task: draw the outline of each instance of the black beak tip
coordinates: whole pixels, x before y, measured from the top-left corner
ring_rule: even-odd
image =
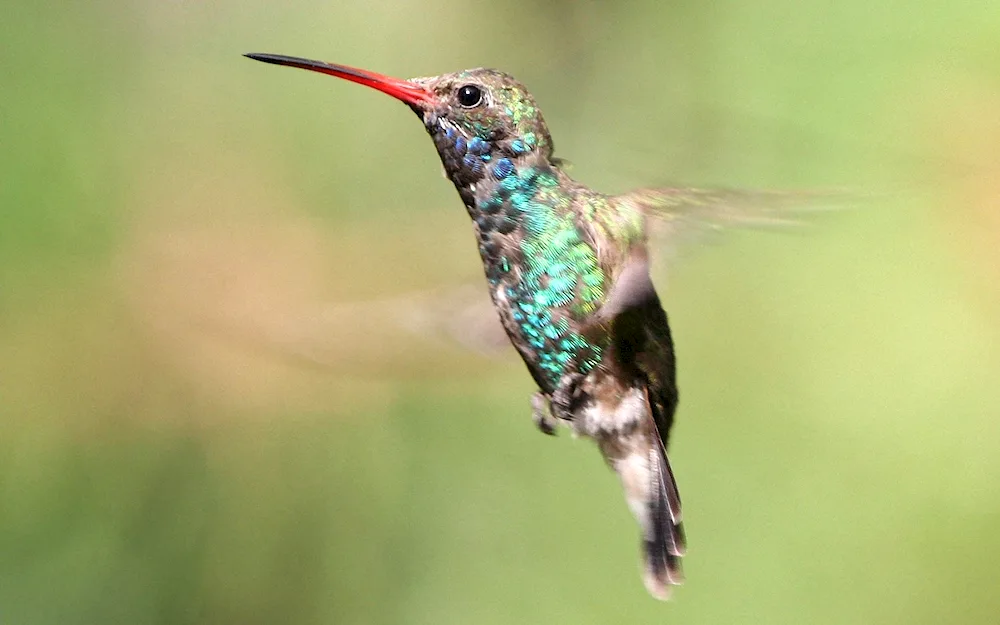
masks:
[[[245,56],[244,57],[259,61],[272,63],[275,62],[274,55],[259,53],[246,53],[242,55]]]

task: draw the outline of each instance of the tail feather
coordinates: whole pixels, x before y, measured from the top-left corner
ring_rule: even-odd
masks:
[[[669,599],[671,585],[680,585],[683,581],[680,559],[686,552],[686,543],[682,525],[680,499],[668,460],[663,450],[662,442],[657,438],[658,445],[653,445],[649,451],[649,475],[650,481],[647,504],[647,514],[642,545],[644,561],[644,582],[647,589],[655,598]]]
[[[603,439],[601,447],[606,457],[621,479],[628,505],[640,526],[644,584],[650,594],[659,599],[668,599],[672,586],[681,584],[683,580],[680,560],[687,549],[682,525],[681,502],[663,444],[656,431],[640,430],[625,439]]]

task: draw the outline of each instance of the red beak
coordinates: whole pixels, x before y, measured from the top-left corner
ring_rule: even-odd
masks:
[[[389,95],[413,107],[423,109],[435,99],[432,93],[416,83],[346,66],[287,56],[270,54],[248,53],[246,57],[267,63],[301,68],[334,76],[373,88]]]

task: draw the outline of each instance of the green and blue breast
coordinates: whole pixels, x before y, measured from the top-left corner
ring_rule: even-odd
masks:
[[[502,289],[521,340],[517,341],[532,352],[540,379],[553,390],[563,375],[572,372],[587,373],[599,364],[605,345],[592,342],[579,332],[579,322],[597,309],[604,295],[606,284],[595,251],[582,237],[576,225],[569,194],[560,187],[558,176],[551,167],[518,165],[519,158],[539,148],[538,138],[532,133],[501,141],[488,140],[485,131],[469,138],[442,120],[428,126],[449,177],[455,185],[478,229],[480,236],[480,254],[492,289]]]
[[[564,374],[575,371],[585,374],[599,364],[603,346],[590,342],[577,330],[578,322],[597,309],[604,294],[605,280],[594,249],[580,236],[570,204],[572,199],[559,185],[558,177],[550,168],[516,167],[511,159],[499,158],[489,165],[489,173],[497,182],[493,192],[476,203],[475,219],[481,233],[510,233],[516,230],[519,237],[516,258],[509,258],[499,239],[493,236],[482,236],[480,251],[487,269],[487,276],[494,287],[503,289],[522,339],[535,354],[542,377],[554,387]],[[519,266],[519,278],[512,277],[511,268],[515,262]]]

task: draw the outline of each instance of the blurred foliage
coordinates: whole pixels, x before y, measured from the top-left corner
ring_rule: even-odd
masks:
[[[1000,479],[1000,288],[1000,4],[933,2],[544,2],[288,3],[244,2],[21,2],[10,4],[0,25],[4,69],[0,82],[0,355],[0,621],[7,623],[688,623],[994,623],[1000,610]],[[529,422],[530,379],[513,357],[484,357],[406,328],[407,297],[482,279],[466,218],[417,120],[398,103],[357,86],[243,60],[245,51],[285,53],[342,62],[407,77],[488,64],[518,75],[535,93],[574,176],[608,192],[669,181],[734,187],[871,189],[887,198],[795,234],[739,233],[684,260],[660,283],[678,342],[683,400],[671,447],[689,530],[688,583],[667,606],[648,599],[638,577],[636,533],[615,481],[588,443],[539,436]],[[350,302],[382,299],[399,315],[350,314]]]

